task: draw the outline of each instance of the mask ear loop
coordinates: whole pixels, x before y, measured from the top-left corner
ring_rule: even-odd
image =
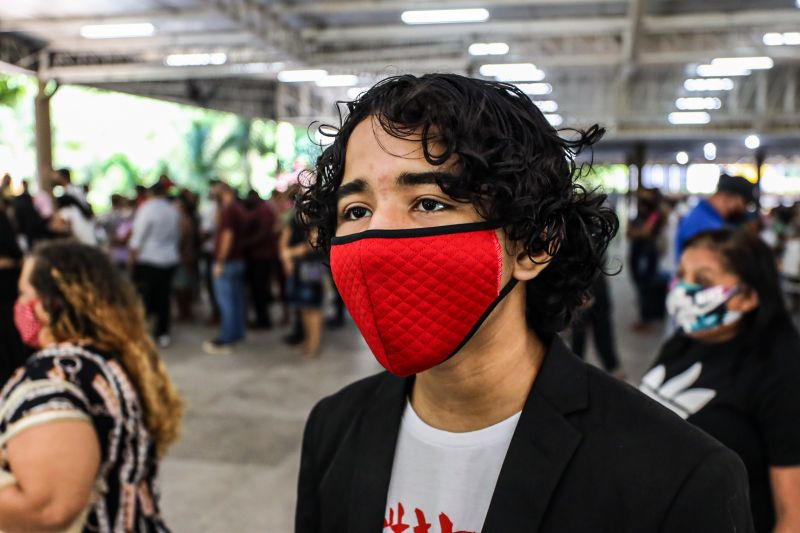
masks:
[[[482,315],[476,322],[462,341],[455,349],[445,360],[448,360],[460,351],[474,335],[495,308],[514,288],[517,284],[518,280],[512,277],[501,290],[496,299],[490,304]]]

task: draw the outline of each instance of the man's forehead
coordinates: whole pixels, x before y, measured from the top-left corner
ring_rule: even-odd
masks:
[[[379,150],[382,154],[374,154],[393,157],[414,158],[420,159],[424,158],[423,148],[419,135],[411,134],[406,138],[402,138],[387,132],[376,117],[372,116],[363,120],[355,127],[348,140],[347,149],[348,154],[352,152],[359,153],[363,151],[369,153]]]
[[[388,185],[403,173],[440,172],[452,172],[454,164],[434,165],[426,161],[420,136],[412,133],[408,138],[400,138],[385,130],[375,117],[369,117],[358,124],[354,129],[347,143],[343,180],[343,184],[358,179],[370,182],[378,181]],[[429,150],[438,152],[438,146],[434,143],[429,143]]]

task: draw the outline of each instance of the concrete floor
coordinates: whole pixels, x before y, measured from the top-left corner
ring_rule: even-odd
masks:
[[[182,437],[163,462],[161,472],[162,508],[168,523],[174,532],[237,533],[263,532],[287,533],[292,531],[299,449],[305,418],[316,401],[359,378],[380,370],[351,321],[345,329],[326,332],[324,353],[320,359],[312,361],[301,359],[279,341],[284,331],[253,333],[233,356],[215,356],[203,354],[200,344],[215,331],[198,326],[176,326],[173,346],[162,353],[187,402],[187,413]],[[619,276],[612,280],[616,330],[622,364],[630,382],[636,383],[652,361],[662,334],[636,335],[629,332],[635,319],[635,301],[631,285],[625,277]],[[589,360],[596,360],[590,351]]]

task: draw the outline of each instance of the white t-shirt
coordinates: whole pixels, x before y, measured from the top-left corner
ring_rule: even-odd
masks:
[[[170,267],[178,264],[180,260],[179,248],[181,235],[181,215],[177,208],[164,198],[158,197],[147,201],[138,208],[134,218],[129,247],[137,252],[137,262],[160,267]]]
[[[782,270],[785,275],[796,277],[800,277],[800,239],[792,238],[786,241],[785,249],[783,254],[782,263]]]
[[[202,251],[209,254],[213,254],[215,245],[216,230],[218,209],[217,203],[214,201],[207,201],[201,208],[199,213],[200,219],[200,229],[202,233],[210,235],[202,244]]]
[[[383,533],[392,533],[402,524],[407,524],[409,533],[419,526],[430,533],[436,533],[452,531],[478,533],[482,529],[503,462],[519,419],[519,413],[494,425],[477,431],[462,433],[452,433],[433,428],[419,418],[409,403],[407,403],[400,428],[385,513]]]

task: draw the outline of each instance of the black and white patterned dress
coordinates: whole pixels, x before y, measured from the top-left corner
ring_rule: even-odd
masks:
[[[143,412],[137,393],[121,364],[113,357],[88,347],[62,345],[43,350],[35,354],[18,370],[4,387],[0,396],[0,433],[6,441],[27,428],[57,420],[85,420],[93,424],[100,442],[101,463],[95,488],[96,492],[84,531],[95,533],[165,533],[169,531],[160,516],[154,484],[157,466],[153,441],[145,425]]]

